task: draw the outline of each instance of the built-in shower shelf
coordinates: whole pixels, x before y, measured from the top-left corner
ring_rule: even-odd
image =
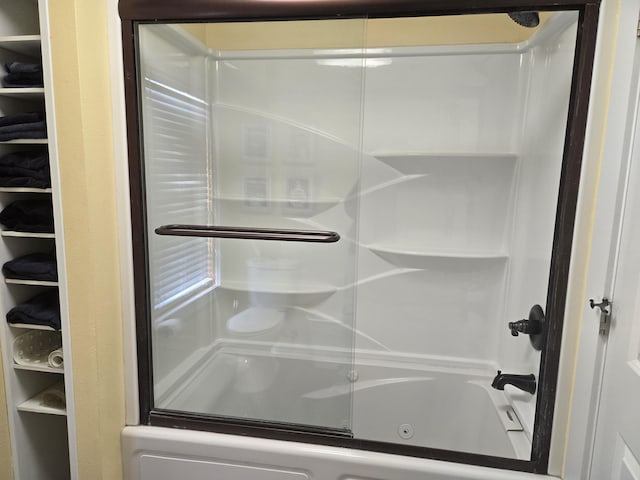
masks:
[[[431,266],[437,261],[464,262],[484,262],[505,261],[508,257],[507,253],[496,251],[476,251],[423,249],[392,244],[372,244],[367,246],[368,249],[377,255],[391,263],[400,267],[419,268],[425,268]]]
[[[469,167],[484,168],[499,168],[514,163],[517,157],[516,153],[472,153],[400,153],[373,153],[374,157],[398,171],[404,174],[425,174],[433,171],[443,173],[449,172],[454,173],[465,173]]]
[[[291,217],[307,217],[319,214],[339,204],[343,200],[338,197],[322,197],[314,199],[305,200],[285,199],[281,198],[267,199],[252,199],[240,197],[223,197],[216,197],[214,201],[222,209],[232,209],[235,211],[244,211],[250,213],[267,213],[271,212]]]
[[[247,282],[234,281],[230,281],[222,284],[219,288],[223,290],[240,293],[250,293],[258,297],[264,299],[265,303],[274,304],[285,306],[291,305],[293,306],[314,304],[324,301],[336,292],[338,288],[334,286],[323,284],[301,284],[291,288],[284,288],[280,289],[276,286],[250,286]]]

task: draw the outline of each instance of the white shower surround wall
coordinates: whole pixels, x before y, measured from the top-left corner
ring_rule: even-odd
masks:
[[[356,352],[380,352],[400,360],[412,359],[463,368],[470,365],[488,374],[497,367],[537,372],[539,356],[528,348],[526,337],[512,338],[505,323],[525,316],[532,304],[545,302],[553,221],[536,216],[541,201],[555,202],[560,168],[545,168],[546,161],[558,162],[562,146],[571,69],[573,22],[562,16],[553,20],[533,39],[517,46],[487,46],[384,49],[384,58],[391,58],[398,69],[366,68],[367,89],[364,96],[365,135],[362,139],[361,222],[357,246],[359,283],[354,327]],[[297,478],[357,479],[380,478],[413,478],[419,473],[427,480],[462,479],[523,479],[544,477],[328,447],[143,427],[124,430],[125,471],[133,478],[172,478],[171,469],[181,476],[222,473],[244,479]],[[389,232],[404,231],[422,212],[411,209],[429,179],[423,165],[442,175],[445,186],[452,173],[466,176],[466,185],[486,202],[512,210],[501,218],[485,218],[452,252],[446,236],[423,252],[417,245],[402,245],[403,235],[380,237],[380,221],[394,220]],[[283,117],[296,127],[313,132],[334,151],[356,159],[360,131],[350,132],[353,143],[339,140],[347,127],[334,120],[310,125],[304,110],[296,111],[296,102],[259,106],[260,94],[249,99],[245,94],[276,83],[248,74],[236,89],[219,89],[231,95],[220,99],[215,113],[257,118],[266,111],[277,125]],[[163,360],[177,366],[165,379],[180,378],[211,341],[239,340],[225,328],[229,314],[224,305],[214,305],[220,314],[212,331],[207,307],[172,314],[180,326],[165,329],[165,343],[183,345]],[[413,285],[424,288],[426,302],[423,308],[433,314],[431,322],[415,321],[408,330],[398,323],[403,317],[388,296],[384,302],[371,302],[385,293],[385,285],[377,280],[396,282],[395,291],[400,295]],[[447,275],[453,275],[466,262],[472,262],[476,271],[461,290],[430,279],[423,269],[408,270],[403,262],[417,262],[440,266],[449,260],[453,266]],[[463,298],[476,309],[470,315],[451,321],[436,302],[444,298],[452,307]],[[378,215],[395,184],[410,184],[392,217]],[[306,316],[312,310],[331,319],[340,317],[331,298],[312,305],[297,305]],[[530,435],[534,414],[528,398],[514,391],[515,405]],[[438,108],[427,114],[411,98],[410,92],[428,86],[420,95],[432,93]],[[540,249],[532,249],[521,235],[530,218],[541,230]],[[323,190],[322,181],[315,186],[316,195],[327,200],[344,195],[348,183],[339,183],[339,191]],[[327,321],[328,331],[314,330],[313,340],[330,344],[336,324]],[[231,64],[219,56],[218,83],[224,80],[225,68],[237,75]],[[394,92],[386,89],[396,73],[408,83]],[[541,88],[544,77],[557,77],[557,92]],[[545,120],[540,118],[547,101],[561,109]],[[454,187],[452,201],[471,209],[471,198],[463,199]],[[280,83],[283,92],[291,92],[300,76],[290,75],[291,85]],[[238,277],[238,272],[221,267],[221,279]],[[489,191],[477,190],[488,178],[494,179]],[[428,240],[417,228],[412,232],[420,240]],[[335,219],[330,207],[320,214]],[[213,460],[208,449],[215,444],[217,451]],[[453,225],[450,232],[460,232],[461,224]],[[442,195],[451,195],[452,188],[442,189]],[[394,119],[390,133],[387,118]],[[473,331],[466,343],[464,332]],[[373,304],[376,315],[366,309]],[[482,231],[482,222],[492,227]],[[521,291],[509,285],[528,287]]]

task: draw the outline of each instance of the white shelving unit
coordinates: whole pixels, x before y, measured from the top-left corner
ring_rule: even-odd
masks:
[[[55,233],[3,230],[0,234],[0,265],[12,259],[31,253],[56,251],[58,281],[46,281],[6,278],[0,285],[0,310],[4,318],[10,309],[45,291],[57,290],[60,301],[61,334],[64,362],[60,368],[44,362],[37,364],[17,364],[14,358],[17,337],[36,330],[43,335],[59,335],[50,327],[25,323],[10,324],[4,319],[0,321],[0,348],[2,353],[14,475],[15,480],[78,479],[73,413],[70,357],[64,245],[62,235],[60,187],[58,172],[54,101],[48,25],[48,0],[28,0],[22,1],[0,0],[0,64],[15,61],[34,63],[43,62],[44,87],[6,88],[0,87],[0,116],[43,110],[46,114],[48,139],[19,139],[0,142],[0,156],[13,152],[27,152],[48,153],[51,173],[52,188],[0,187],[0,211],[16,200],[51,200],[53,209]]]

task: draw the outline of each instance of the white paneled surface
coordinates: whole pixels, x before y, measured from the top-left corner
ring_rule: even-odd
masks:
[[[140,459],[140,478],[158,479],[167,478],[180,478],[184,480],[197,480],[206,477],[219,477],[228,480],[302,480],[310,478],[307,474],[248,465],[223,463],[213,461],[193,460],[177,457],[150,455],[143,455]]]
[[[223,472],[231,476],[223,478],[249,478],[253,480],[271,480],[275,471],[285,478],[296,479],[300,476],[328,480],[414,480],[418,478],[425,480],[551,480],[555,477],[494,469],[362,451],[279,441],[154,427],[126,427],[122,435],[124,453],[124,480],[173,480],[177,477],[186,479],[185,474],[219,474]],[[189,462],[202,462],[203,465],[189,465]],[[236,477],[245,473],[248,477]]]
[[[366,68],[364,150],[370,152],[512,152],[517,121],[518,93],[520,82],[521,63],[519,54],[468,54],[404,56],[389,48],[388,64]]]

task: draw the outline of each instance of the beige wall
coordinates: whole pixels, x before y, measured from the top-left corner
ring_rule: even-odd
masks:
[[[57,0],[49,2],[54,86],[62,194],[69,300],[76,429],[80,480],[121,479],[120,432],[124,425],[124,410],[121,311],[112,136],[112,124],[106,0]]]
[[[309,48],[342,48],[407,46],[426,45],[453,45],[503,43],[516,43],[528,39],[539,28],[525,28],[515,23],[505,14],[451,16],[384,19],[371,19],[366,22],[361,19],[309,21],[225,23],[208,24],[205,29],[204,24],[187,24],[181,25],[210,48],[222,50],[264,49]],[[550,17],[551,13],[544,11],[541,15],[541,25]]]

